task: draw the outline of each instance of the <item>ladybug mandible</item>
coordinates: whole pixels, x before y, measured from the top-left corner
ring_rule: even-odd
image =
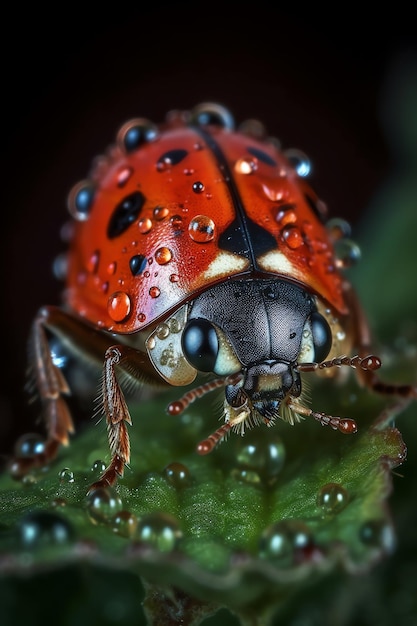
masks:
[[[67,257],[66,285],[62,307],[42,307],[34,322],[31,337],[34,379],[41,400],[47,432],[45,447],[37,456],[13,459],[12,472],[16,477],[53,459],[61,444],[67,444],[73,425],[65,398],[71,391],[53,356],[49,339],[53,337],[79,358],[103,364],[102,406],[107,421],[111,461],[94,487],[114,484],[131,458],[127,425],[132,422],[119,380],[129,378],[143,385],[189,386],[200,372],[213,375],[167,408],[172,415],[178,414],[197,398],[214,389],[224,386],[224,424],[197,446],[199,454],[208,454],[231,429],[243,434],[246,427],[258,424],[272,425],[278,417],[293,424],[307,415],[346,434],[356,432],[355,421],[310,410],[303,395],[301,374],[308,371],[336,375],[342,365],[354,367],[362,383],[381,393],[417,397],[417,387],[381,383],[374,372],[382,363],[371,353],[369,330],[354,291],[343,275],[343,265],[334,250],[346,234],[344,221],[326,221],[326,208],[305,180],[307,161],[299,151],[281,150],[277,141],[267,136],[261,124],[250,119],[236,131],[232,114],[221,105],[205,102],[190,112],[171,111],[160,126],[141,118],[131,120],[120,128],[115,145],[96,161],[88,178],[75,186],[69,194],[72,234]]]

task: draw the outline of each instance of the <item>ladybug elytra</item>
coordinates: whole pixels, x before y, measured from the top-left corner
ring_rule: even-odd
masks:
[[[108,426],[111,461],[92,488],[114,484],[131,458],[127,425],[132,422],[120,382],[128,377],[142,385],[183,387],[192,384],[200,373],[210,377],[167,407],[172,415],[178,414],[199,396],[224,386],[224,424],[198,446],[199,454],[209,453],[232,429],[243,434],[246,427],[258,424],[272,425],[278,417],[293,424],[307,415],[344,433],[356,432],[355,421],[314,411],[305,404],[301,374],[315,371],[335,376],[343,365],[355,368],[361,382],[380,393],[417,397],[416,386],[384,384],[375,373],[382,362],[370,353],[370,335],[360,304],[334,251],[346,234],[344,221],[327,220],[327,208],[305,180],[309,162],[300,151],[282,150],[276,140],[267,136],[261,124],[250,119],[236,130],[232,114],[220,104],[203,103],[190,112],[171,111],[160,126],[140,117],[122,125],[114,145],[96,161],[88,178],[75,185],[68,197],[72,233],[66,263],[66,284],[61,307],[42,307],[34,322],[31,337],[34,381],[41,400],[47,432],[45,447],[37,456],[13,459],[12,472],[16,477],[55,458],[61,444],[67,444],[74,425],[65,399],[71,390],[51,350],[51,337],[64,345],[76,357],[104,365],[101,402]]]

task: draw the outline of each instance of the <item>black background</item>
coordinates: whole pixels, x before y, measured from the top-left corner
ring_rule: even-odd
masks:
[[[171,108],[190,108],[202,101],[218,101],[230,108],[238,122],[253,116],[262,120],[271,134],[280,137],[284,147],[299,147],[311,157],[313,165],[311,181],[334,215],[340,215],[357,224],[390,167],[390,153],[381,126],[381,98],[387,74],[416,47],[412,37],[414,19],[398,5],[376,13],[365,13],[350,4],[319,11],[296,4],[281,9],[276,3],[186,3],[168,4],[161,2],[152,6],[138,3],[134,9],[122,3],[98,6],[96,12],[70,4],[43,13],[41,9],[7,8],[2,27],[2,160],[1,299],[0,453],[7,454],[16,436],[33,426],[23,390],[26,361],[26,342],[32,318],[41,304],[58,304],[61,285],[52,277],[52,259],[64,249],[58,233],[67,216],[66,196],[73,184],[86,176],[92,159],[112,142],[121,123],[132,117],[147,117],[158,123]]]

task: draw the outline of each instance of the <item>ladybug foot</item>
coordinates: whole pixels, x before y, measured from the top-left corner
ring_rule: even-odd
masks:
[[[118,456],[114,457],[109,465],[103,473],[99,479],[99,480],[90,485],[87,492],[87,495],[98,489],[112,487],[117,481],[118,477],[122,477],[124,472],[124,468],[125,462]]]

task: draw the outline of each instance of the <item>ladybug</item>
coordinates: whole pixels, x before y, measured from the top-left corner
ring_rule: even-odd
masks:
[[[282,150],[277,140],[268,136],[262,124],[250,119],[236,129],[232,114],[220,104],[203,102],[191,111],[171,111],[161,125],[139,117],[121,126],[115,144],[95,161],[88,178],[73,186],[67,203],[72,217],[62,306],[42,307],[32,325],[31,346],[33,379],[41,401],[47,432],[46,444],[37,455],[13,458],[11,473],[17,477],[52,460],[74,429],[66,398],[71,390],[53,352],[53,342],[59,342],[81,362],[95,362],[103,367],[101,404],[107,423],[111,460],[97,482],[90,489],[114,484],[131,459],[127,425],[132,423],[120,381],[134,381],[142,385],[188,387],[200,375],[200,382],[167,407],[169,414],[178,415],[194,400],[215,389],[224,388],[224,423],[196,447],[201,455],[207,454],[232,430],[242,434],[247,427],[260,424],[272,425],[279,418],[293,424],[308,416],[343,433],[357,432],[355,421],[314,411],[307,405],[301,376],[310,371],[335,377],[344,364],[355,369],[361,383],[378,392],[416,398],[417,386],[385,384],[375,374],[382,361],[370,351],[370,333],[355,292],[343,273],[345,262],[336,253],[342,247],[357,255],[344,220],[327,220],[327,208],[306,181],[309,160],[298,150]]]

